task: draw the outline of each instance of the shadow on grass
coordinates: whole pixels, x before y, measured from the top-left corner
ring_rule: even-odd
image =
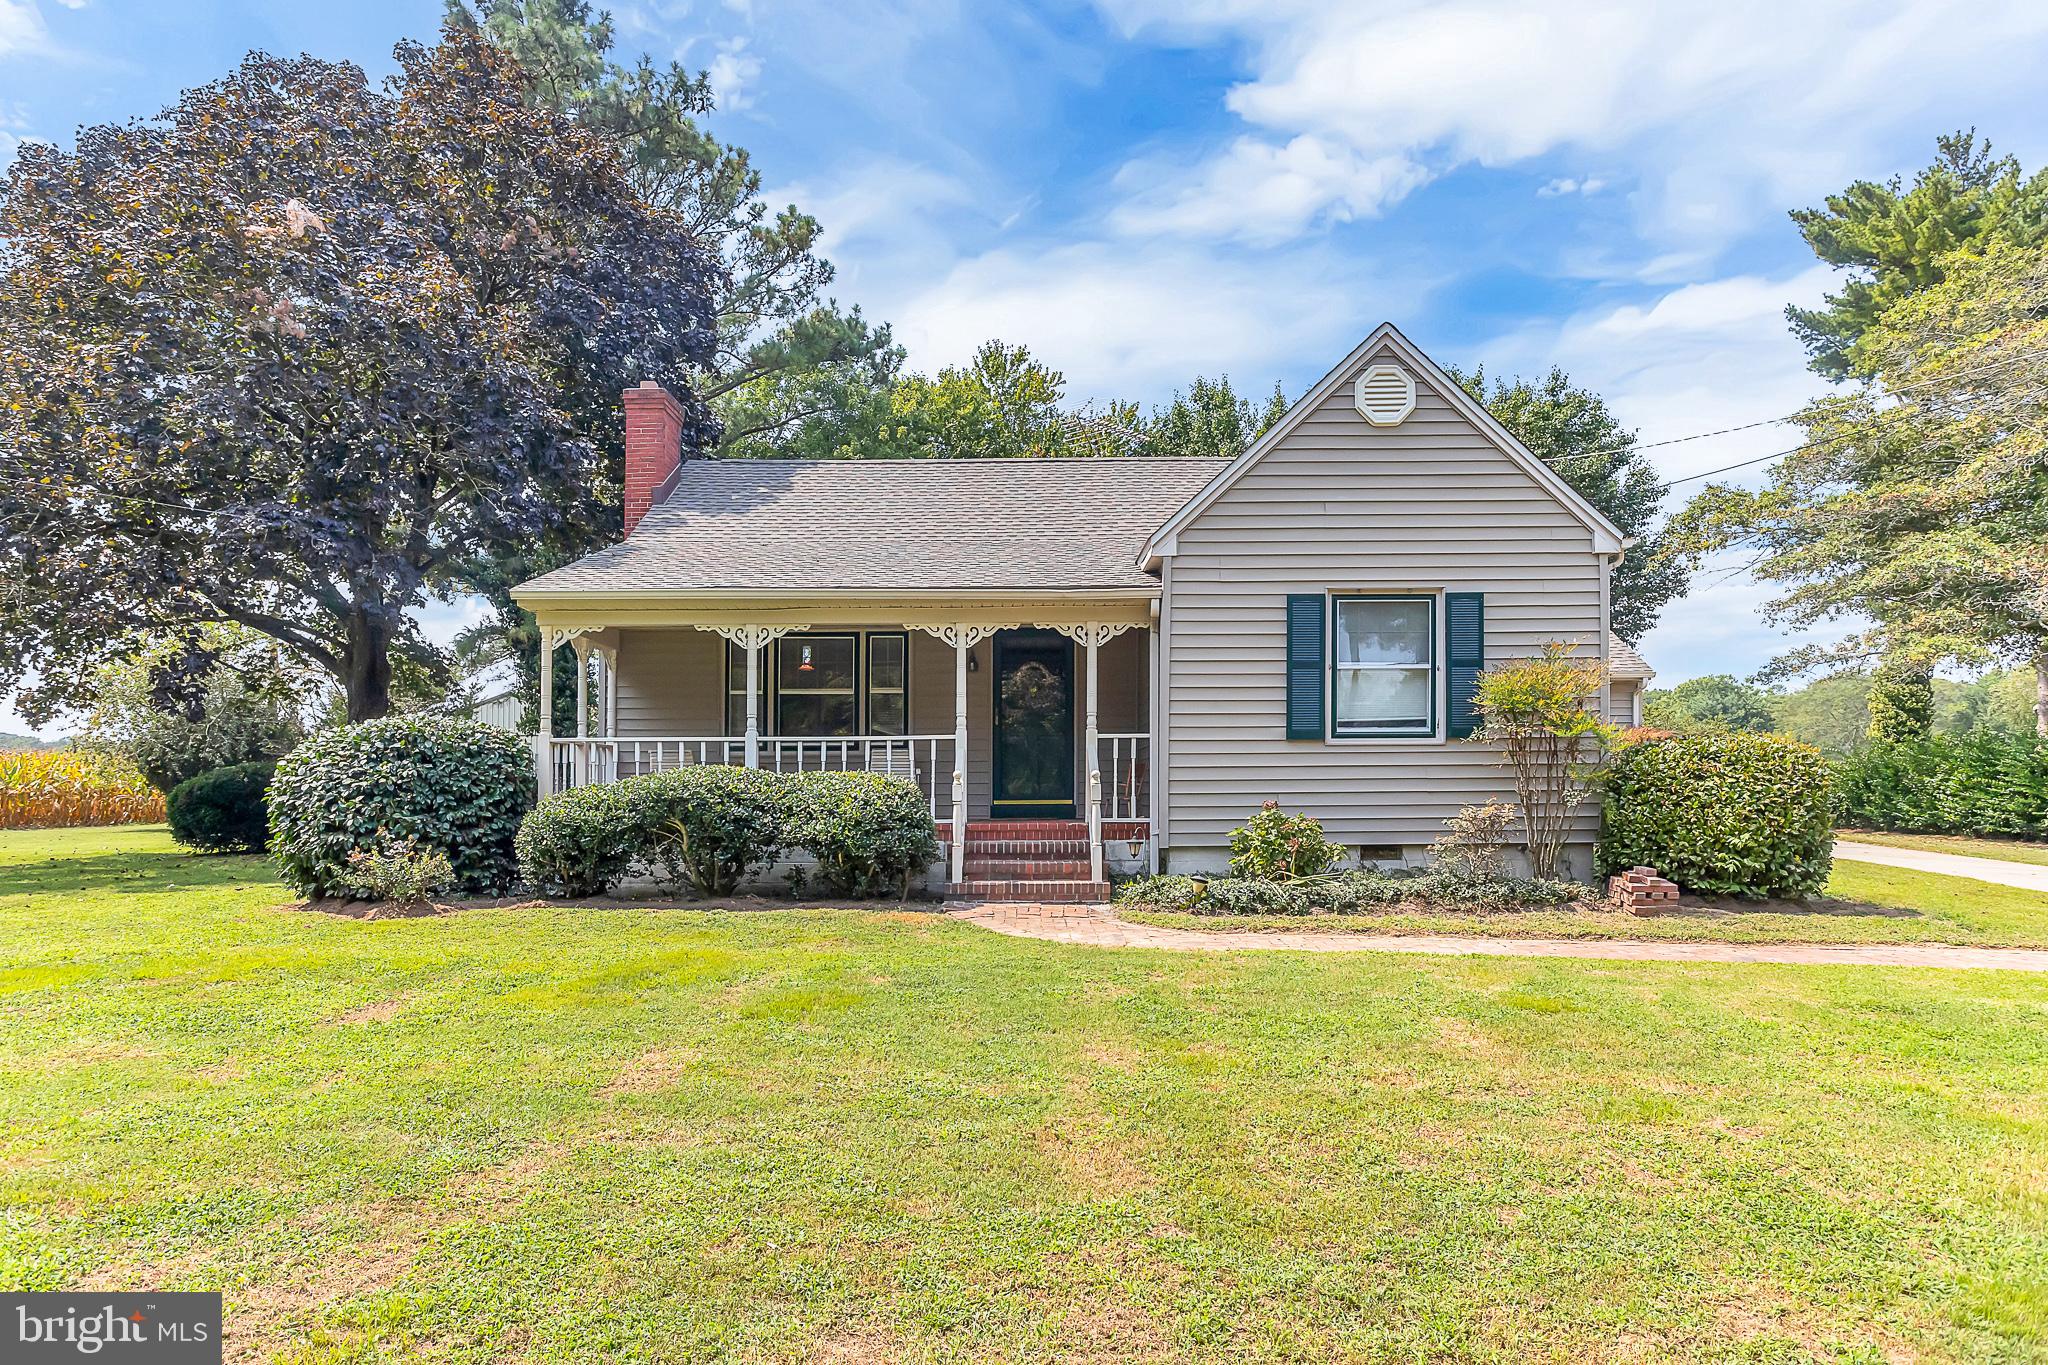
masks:
[[[110,892],[144,894],[275,881],[275,873],[263,857],[251,855],[201,855],[170,852],[135,852],[12,863],[0,867],[0,896],[59,893]]]

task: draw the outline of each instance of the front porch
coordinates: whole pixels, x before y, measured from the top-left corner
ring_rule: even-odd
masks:
[[[1103,885],[1107,869],[1137,870],[1155,867],[1152,745],[1155,649],[1149,601],[1128,599],[1003,612],[985,605],[978,612],[767,607],[747,612],[542,612],[542,697],[569,681],[575,689],[576,734],[554,735],[547,703],[535,746],[540,794],[694,764],[716,763],[780,771],[871,771],[903,777],[922,791],[945,844],[949,884],[965,895],[1008,865],[981,856],[994,841],[989,822],[1060,822],[1063,836],[1043,859],[1018,861],[1017,871],[1058,862],[1061,883]],[[554,649],[566,643],[578,661],[571,680],[555,678]]]

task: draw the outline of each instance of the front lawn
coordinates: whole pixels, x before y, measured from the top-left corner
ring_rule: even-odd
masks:
[[[1838,837],[1846,841],[1907,849],[2048,866],[2048,844],[2014,839],[1996,839],[1956,835],[1912,834],[1845,829],[1837,831]]]
[[[294,910],[257,860],[184,858],[153,829],[0,835],[0,1287],[225,1288],[231,1357],[294,1361],[1136,1359],[1448,1361],[2036,1359],[2048,1340],[2048,980],[2023,973],[1090,949],[1005,937],[923,912],[524,908],[369,922]]]
[[[1263,932],[1337,931],[1370,934],[1461,934],[1503,938],[1623,939],[1741,943],[1924,943],[2010,947],[2048,947],[2048,894],[1961,878],[1849,861],[1837,860],[1827,890],[1830,899],[1803,913],[1694,910],[1642,918],[1607,910],[1546,910],[1490,915],[1404,911],[1376,914],[1350,913],[1308,917],[1281,915],[1202,915],[1118,907],[1119,917],[1136,923],[1214,931]]]

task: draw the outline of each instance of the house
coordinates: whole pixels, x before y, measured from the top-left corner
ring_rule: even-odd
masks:
[[[1608,636],[1609,574],[1625,547],[1622,533],[1516,440],[1392,325],[1381,325],[1240,458],[945,461],[679,461],[679,409],[667,392],[647,384],[626,393],[626,538],[515,590],[550,642],[577,650],[578,734],[537,737],[542,792],[695,762],[891,771],[919,784],[948,844],[945,878],[953,894],[1042,900],[1102,896],[1107,866],[1220,870],[1231,831],[1268,799],[1319,815],[1331,837],[1368,859],[1411,859],[1460,807],[1511,792],[1496,753],[1474,741],[1473,685],[1481,667],[1563,640],[1625,667],[1601,705],[1615,719],[1632,718],[1647,667]],[[1595,813],[1585,810],[1571,866],[1586,874]]]

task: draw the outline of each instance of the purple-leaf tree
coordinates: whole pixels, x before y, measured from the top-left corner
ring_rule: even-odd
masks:
[[[146,637],[234,621],[272,637],[341,684],[351,721],[388,710],[393,655],[437,664],[411,613],[430,597],[460,592],[494,554],[602,539],[617,501],[620,388],[651,378],[684,398],[687,447],[712,445],[717,425],[684,382],[716,344],[710,299],[721,268],[680,218],[639,198],[610,140],[530,102],[515,59],[472,35],[449,30],[438,46],[400,45],[400,73],[378,89],[353,65],[253,54],[227,79],[192,91],[155,119],[82,129],[74,151],[26,144],[0,189],[0,680],[33,721],[90,701],[96,667]]]

